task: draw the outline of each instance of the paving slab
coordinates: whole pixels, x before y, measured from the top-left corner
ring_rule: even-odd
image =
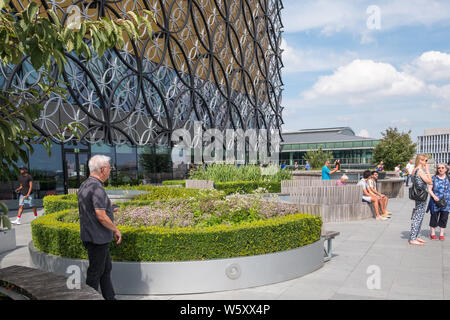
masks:
[[[118,295],[117,299],[130,300],[176,300],[180,299],[191,300],[274,300],[278,299],[285,300],[317,299],[322,300],[332,299],[347,300],[408,299],[450,299],[450,235],[446,241],[433,241],[429,239],[429,215],[425,216],[420,236],[428,241],[423,247],[409,245],[410,218],[414,203],[406,197],[389,201],[388,209],[393,212],[392,218],[386,221],[371,219],[350,222],[324,223],[324,229],[341,233],[333,242],[333,258],[324,264],[322,268],[301,278],[261,287],[211,293],[180,295]],[[0,255],[0,269],[13,265],[31,266],[27,246],[31,238],[30,223],[33,218],[32,210],[25,210],[20,226],[15,225],[18,247],[14,250]],[[379,267],[380,289],[368,288],[369,277],[373,284],[375,273],[367,269],[372,266]],[[10,217],[14,218],[17,212],[11,212]]]

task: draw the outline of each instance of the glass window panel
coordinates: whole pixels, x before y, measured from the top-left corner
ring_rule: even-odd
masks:
[[[137,160],[136,151],[135,147],[127,145],[116,146],[116,158],[117,180],[117,184],[131,184],[133,185],[138,184],[137,169]]]
[[[34,152],[30,155],[29,162],[30,175],[32,176],[34,181],[38,184],[34,187],[39,187],[35,194],[36,198],[42,198],[46,195],[59,194],[64,194],[64,178],[62,162],[61,145],[57,144],[53,144],[51,148],[51,155],[49,156],[44,146],[40,144],[33,144]]]

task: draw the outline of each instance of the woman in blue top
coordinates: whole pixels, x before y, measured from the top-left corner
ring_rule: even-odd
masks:
[[[434,240],[438,239],[435,233],[435,229],[438,225],[440,228],[440,240],[445,240],[444,234],[447,223],[449,213],[450,209],[450,182],[447,175],[448,169],[444,163],[439,163],[437,167],[437,171],[435,176],[433,176],[433,184],[429,186],[429,193],[431,197],[428,208],[427,212],[431,210],[430,225],[429,223],[431,229],[430,238]],[[439,208],[436,204],[436,202],[443,198],[447,201],[447,206]]]

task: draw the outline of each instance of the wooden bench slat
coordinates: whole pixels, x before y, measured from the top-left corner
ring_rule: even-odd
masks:
[[[67,286],[67,278],[64,276],[32,268],[21,266],[11,266],[0,270],[0,281],[11,284],[23,290],[36,299],[41,300],[103,300],[103,297],[94,289],[84,284],[80,284],[80,289],[69,289]]]

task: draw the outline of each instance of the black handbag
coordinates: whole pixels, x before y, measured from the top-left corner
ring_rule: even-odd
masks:
[[[426,201],[427,197],[428,197],[428,193],[426,189],[427,188],[422,188],[418,187],[416,180],[417,171],[416,171],[412,178],[413,179],[413,183],[411,187],[409,189],[409,197],[411,200],[420,201]]]
[[[437,201],[435,201],[436,206],[439,208],[445,208],[447,206],[447,202],[445,198],[444,197],[442,198]],[[448,176],[445,177],[448,179],[449,183],[450,181],[450,180]],[[447,188],[447,185],[444,190],[445,192]]]
[[[445,198],[442,198],[437,201],[435,201],[437,207],[439,208],[443,208],[447,206],[447,203]]]

